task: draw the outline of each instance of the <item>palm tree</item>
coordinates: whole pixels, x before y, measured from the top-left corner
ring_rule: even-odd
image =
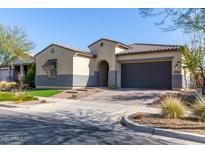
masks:
[[[200,77],[199,63],[198,59],[197,52],[194,51],[196,50],[192,51],[190,49],[186,44],[182,49],[183,57],[183,65],[182,65],[184,69],[187,69],[191,74],[195,82],[196,87],[199,88],[200,86],[199,75]]]
[[[197,88],[203,88],[203,90],[201,91],[205,92],[205,81],[204,66],[205,54],[204,41],[199,36],[197,40],[195,36],[195,39],[192,39],[190,47],[189,48],[186,44],[182,49],[183,57],[183,67],[189,71],[193,77],[194,80]],[[202,83],[201,84],[200,79],[202,79]]]

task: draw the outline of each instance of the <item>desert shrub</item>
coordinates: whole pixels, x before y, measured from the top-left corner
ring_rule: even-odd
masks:
[[[200,120],[205,121],[205,99],[204,98],[196,104],[193,109],[193,115],[199,119]]]
[[[165,98],[164,98],[161,103],[162,110],[161,111],[161,117],[166,118],[179,118],[183,116],[184,114],[185,107],[184,106],[182,101],[181,100],[181,99],[174,97],[169,96]]]
[[[188,106],[192,106],[194,104],[198,101],[198,98],[195,91],[181,91],[183,92],[178,92],[174,93],[176,92],[172,93],[174,92],[170,93],[169,92],[165,94],[163,94],[159,97],[162,99],[163,99],[169,96],[179,98],[183,101],[184,105]]]
[[[24,93],[22,92],[20,93],[16,93],[16,97],[15,101],[28,101],[37,100],[39,99],[31,95],[27,94],[29,93]]]
[[[11,82],[1,81],[0,84],[0,89],[6,91],[8,91],[16,87],[17,85],[17,83],[15,82]]]
[[[16,88],[17,84],[16,82],[8,82],[7,84],[7,88],[12,89],[12,88]]]
[[[7,82],[5,81],[1,81],[0,84],[0,88],[1,90],[5,90],[7,87]]]
[[[35,97],[30,95],[27,93],[19,93],[5,92],[0,92],[0,101],[18,101],[22,102],[23,101],[28,101],[37,100],[39,99]]]
[[[35,87],[35,64],[33,64],[28,71],[25,77],[25,81],[23,82],[27,83],[30,87]]]

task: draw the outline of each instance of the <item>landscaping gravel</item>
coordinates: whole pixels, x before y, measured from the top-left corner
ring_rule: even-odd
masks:
[[[165,118],[161,118],[159,114],[142,113],[138,113],[132,117],[131,120],[136,123],[145,125],[154,127],[168,129],[172,129],[185,132],[189,132],[197,134],[205,135],[205,122],[198,121],[197,119],[191,118],[170,119]]]

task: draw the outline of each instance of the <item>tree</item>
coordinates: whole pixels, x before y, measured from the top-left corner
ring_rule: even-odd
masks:
[[[204,33],[205,33],[205,10],[204,8],[198,9],[200,8],[193,8],[175,9],[171,9],[165,8],[167,9],[140,9],[140,14],[144,17],[153,17],[160,16],[161,18],[162,19],[155,23],[164,31],[170,31],[175,30],[179,28],[182,28],[186,34],[187,33],[200,31]],[[171,24],[170,22],[171,20]]]
[[[34,43],[28,39],[27,35],[23,29],[16,26],[12,27],[6,27],[0,24],[0,67],[6,65],[10,65],[16,59],[25,60],[31,56],[28,55],[28,51],[34,48]]]
[[[182,66],[189,71],[192,75],[195,81],[196,85],[199,89],[201,87],[203,88],[203,92],[205,92],[205,77],[204,70],[205,52],[205,47],[204,36],[198,33],[196,33],[191,37],[191,41],[190,44],[186,45],[182,48],[182,52],[184,56],[183,57],[183,64]],[[202,79],[202,83],[201,84],[200,79]]]
[[[191,73],[194,79],[195,79],[196,85],[198,87],[202,86],[203,88],[203,93],[205,90],[205,78],[204,71],[205,49],[204,39],[205,33],[205,9],[203,8],[192,8],[174,9],[170,9],[166,8],[168,9],[140,9],[140,14],[144,17],[154,17],[159,16],[162,18],[155,24],[157,25],[164,31],[172,31],[177,29],[181,29],[186,33],[191,34],[195,37],[191,37],[191,43],[183,47],[182,51],[184,55],[183,65],[184,68],[189,70]],[[200,79],[204,80],[201,86]]]
[[[32,64],[32,65],[28,71],[25,77],[25,84],[26,82],[29,86],[34,87],[35,87],[35,64]]]

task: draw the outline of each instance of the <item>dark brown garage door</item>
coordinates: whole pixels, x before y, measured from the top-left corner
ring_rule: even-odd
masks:
[[[162,62],[155,62],[137,63],[133,63],[121,64],[121,87],[124,88],[136,88],[155,89],[171,89],[171,71],[172,65],[171,61],[164,61]]]

